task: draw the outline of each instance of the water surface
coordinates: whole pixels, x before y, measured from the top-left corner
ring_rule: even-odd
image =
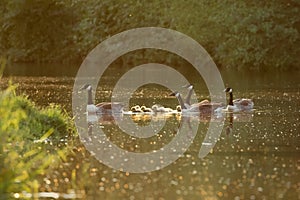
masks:
[[[62,162],[57,170],[41,179],[41,192],[55,192],[55,194],[66,194],[75,193],[78,198],[125,199],[300,199],[300,89],[299,72],[289,73],[246,71],[226,71],[221,71],[225,85],[233,86],[235,98],[242,97],[253,98],[255,105],[255,111],[251,113],[235,114],[224,114],[219,120],[225,124],[218,140],[208,155],[203,158],[199,158],[199,152],[205,137],[210,120],[217,120],[206,117],[193,117],[190,122],[198,125],[198,130],[192,143],[184,154],[173,163],[159,170],[146,173],[129,173],[110,168],[97,160],[93,152],[89,151],[79,139],[74,140],[76,147],[70,155],[67,162]],[[146,116],[124,116],[124,120],[129,120],[139,127],[147,127],[150,123],[159,124],[162,120],[166,122],[162,130],[148,138],[140,138],[129,135],[121,131],[111,118],[102,118],[93,126],[98,126],[114,144],[125,150],[133,152],[147,152],[158,149],[170,143],[176,136],[177,131],[183,122],[180,116],[175,114],[162,119]],[[50,77],[42,72],[16,74],[11,71],[13,83],[19,83],[18,92],[24,93],[38,105],[45,106],[51,103],[61,104],[71,115],[71,98],[74,79],[74,74],[63,75],[54,73]],[[170,90],[152,85],[141,88],[132,95],[131,105],[137,104],[150,106],[157,103],[173,108],[178,104],[175,98],[169,96]],[[109,99],[116,76],[108,74],[101,85],[97,88],[96,101],[100,102]],[[199,100],[210,97],[204,82],[193,82]],[[9,77],[4,77],[1,81],[1,87],[4,88],[8,81]],[[114,73],[118,73],[119,69],[113,69]],[[97,132],[93,132],[93,137],[97,137]],[[79,93],[75,95],[87,95],[84,93]],[[69,197],[61,195],[61,199]],[[180,88],[181,92],[186,92]]]

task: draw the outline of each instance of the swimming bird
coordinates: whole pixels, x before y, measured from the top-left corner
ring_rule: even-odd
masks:
[[[179,112],[183,111],[182,110],[181,106],[179,105],[176,106],[176,111]]]
[[[188,93],[184,102],[184,103],[187,109],[188,108],[191,106],[191,98],[193,91],[193,85],[191,84],[190,84],[183,86],[183,87],[188,89]],[[206,100],[202,100],[201,102],[198,102],[202,104],[206,103],[209,103],[209,100],[205,99]]]
[[[191,107],[186,107],[183,100],[182,99],[181,94],[178,92],[176,91],[169,95],[171,96],[175,96],[178,100],[180,104],[182,112],[186,113],[191,112],[191,113],[194,112],[205,114],[211,113],[212,112],[218,108],[224,106],[222,103],[217,103],[209,102],[208,100],[204,100],[198,103],[196,103],[189,106]]]
[[[151,113],[154,111],[152,109],[147,107],[143,105],[142,107],[141,105],[141,110],[145,113]]]
[[[134,113],[142,113],[143,112],[140,106],[138,105],[136,105],[132,107],[131,108],[130,110]]]
[[[228,105],[226,109],[226,110],[236,112],[243,111],[247,111],[252,110],[254,106],[254,102],[250,99],[243,98],[239,99],[237,99],[233,100],[233,92],[232,88],[228,87],[224,89],[224,92],[229,93],[229,100]]]
[[[173,109],[164,107],[160,105],[156,104],[152,106],[152,108],[153,112],[158,113],[168,113],[173,112]]]
[[[88,94],[88,100],[86,110],[88,114],[106,114],[114,112],[115,113],[122,113],[124,105],[122,103],[116,102],[104,102],[98,103],[96,106],[93,102],[92,95],[92,87],[90,84],[86,84],[79,89],[81,90],[87,90]]]

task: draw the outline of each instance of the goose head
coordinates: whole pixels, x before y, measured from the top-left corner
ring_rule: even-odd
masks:
[[[180,93],[178,91],[174,91],[174,92],[169,95],[169,96],[173,96],[178,97],[180,96]]]
[[[186,88],[189,90],[192,90],[193,89],[193,85],[192,84],[188,84],[181,87]]]
[[[88,91],[92,90],[92,86],[90,84],[86,84],[84,85],[79,89],[82,90],[88,90]]]
[[[228,93],[232,93],[233,89],[232,91],[232,88],[228,87],[224,89],[224,92]]]
[[[79,91],[86,90],[87,90],[88,96],[88,100],[87,104],[89,105],[93,105],[94,103],[93,104],[92,90],[92,86],[90,84],[86,84],[82,86]]]

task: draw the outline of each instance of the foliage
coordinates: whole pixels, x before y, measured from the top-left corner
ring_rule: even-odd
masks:
[[[0,57],[0,80],[2,78],[3,74],[6,64],[6,59],[2,57]]]
[[[34,194],[38,192],[39,184],[37,178],[46,173],[47,168],[56,166],[61,160],[65,160],[65,154],[71,146],[65,146],[63,141],[66,141],[69,135],[74,133],[74,127],[69,117],[57,106],[53,105],[47,108],[39,109],[29,100],[25,97],[15,95],[15,86],[11,85],[5,90],[0,92],[0,135],[1,139],[0,146],[0,189],[1,199],[6,198],[13,193],[18,193],[27,192]]]
[[[0,40],[1,42],[1,49],[14,61],[30,62],[35,61],[39,62],[46,61],[50,58],[62,59],[67,56],[67,52],[72,54],[68,48],[68,52],[62,50],[72,42],[71,38],[72,30],[72,21],[74,17],[70,7],[66,7],[65,3],[55,0],[44,1],[38,0],[27,0],[23,1],[15,0],[2,0],[0,8],[2,14],[0,23],[2,28]]]
[[[300,15],[298,14],[300,6],[299,2],[291,0],[291,1],[253,1],[249,2],[245,1],[234,1],[228,0],[224,1],[212,0],[197,1],[189,0],[184,3],[179,1],[174,7],[175,13],[182,13],[174,15],[177,22],[175,28],[189,35],[197,40],[207,49],[219,66],[234,68],[241,68],[245,67],[270,69],[279,68],[300,68],[299,57],[299,35]]]
[[[77,0],[73,1],[53,0],[48,1],[38,0],[26,0],[22,1],[14,0],[3,0],[0,6],[0,25],[2,29],[0,36],[0,50],[4,52],[14,61],[55,62],[82,61],[89,51],[106,38],[125,30],[139,27],[152,26],[163,27],[177,30],[191,36],[206,48],[220,67],[241,68],[245,67],[250,68],[270,69],[279,68],[283,69],[300,68],[299,57],[299,31],[300,19],[299,10],[300,6],[299,1],[295,0],[286,1],[282,0],[260,1],[238,1],[226,0],[222,1],[214,0],[167,0],[163,1],[155,0],[151,1],[141,0],[99,0],[89,1]],[[150,54],[146,51],[140,53],[134,53],[130,56],[121,57],[120,65],[134,64],[141,59],[149,60],[163,57],[174,60],[173,55]]]
[[[274,68],[295,67],[299,67],[299,59],[297,55],[299,55],[299,35],[298,28],[300,20],[299,13],[299,4],[292,5],[286,1],[248,2],[240,2],[239,4],[230,6],[230,0],[225,7],[221,7],[224,10],[229,8],[227,17],[217,11],[214,20],[219,24],[231,24],[223,31],[223,36],[219,38],[221,42],[216,45],[215,52],[216,57],[219,62],[226,66],[237,67],[242,67],[244,66],[254,68],[264,67],[265,66]]]

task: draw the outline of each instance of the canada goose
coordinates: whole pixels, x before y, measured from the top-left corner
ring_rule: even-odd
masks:
[[[156,104],[152,106],[152,108],[153,112],[158,113],[156,112],[162,113],[166,113],[173,112],[173,109],[169,108],[166,108],[160,105]]]
[[[182,86],[188,89],[188,93],[187,95],[184,103],[187,108],[189,108],[191,105],[191,98],[193,91],[193,85],[191,84],[187,84],[189,85]],[[201,102],[198,102],[202,104],[206,103],[210,103],[209,100],[205,99],[206,100],[202,100]]]
[[[220,107],[225,106],[221,103],[214,103],[207,101],[209,100],[204,100],[198,103],[193,104],[188,107],[185,106],[181,96],[179,92],[176,91],[169,95],[171,96],[175,96],[178,100],[180,104],[182,112],[199,112],[203,114],[210,113],[216,109]]]
[[[110,113],[114,112],[117,113],[121,113],[123,110],[124,105],[122,103],[116,102],[104,102],[98,103],[96,106],[93,102],[92,97],[92,86],[89,84],[85,84],[84,86],[79,89],[82,90],[87,90],[88,94],[87,111],[88,114],[97,114]]]
[[[225,90],[224,88],[224,92],[229,93],[229,100],[228,105],[226,109],[226,110],[236,112],[243,111],[247,111],[252,110],[254,106],[254,102],[250,99],[244,99],[246,98],[238,99],[233,100],[233,92],[232,88],[228,87]]]

